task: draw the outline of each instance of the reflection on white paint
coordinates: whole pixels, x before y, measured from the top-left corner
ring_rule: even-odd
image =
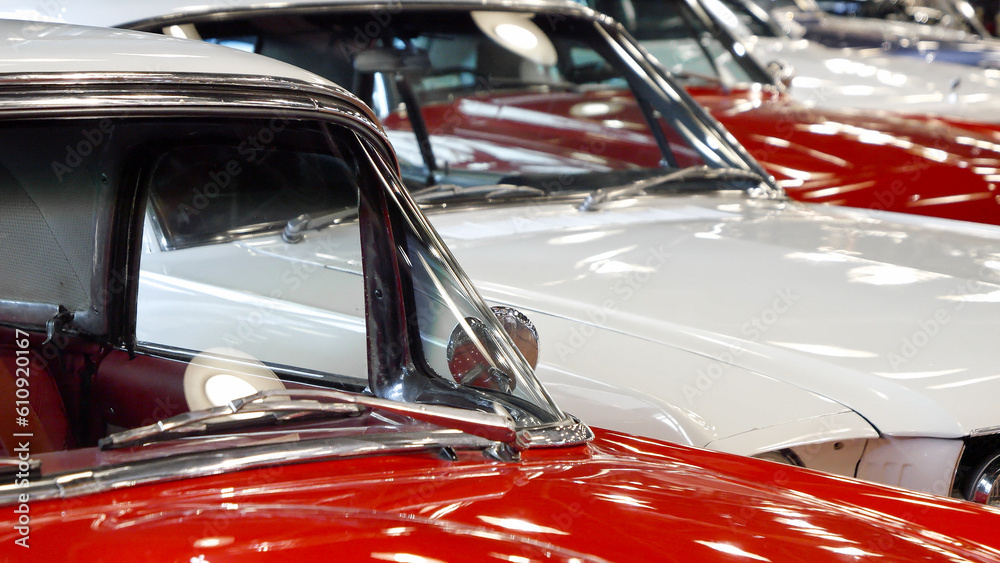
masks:
[[[874,375],[892,379],[904,380],[937,377],[959,373],[967,370],[967,368],[958,368],[954,369],[922,372],[873,372]]]
[[[608,260],[592,266],[592,272],[600,274],[614,274],[634,272],[654,272],[655,269],[643,266],[633,265],[623,262],[615,260]]]
[[[644,223],[668,223],[737,217],[734,214],[696,206],[684,206],[671,209],[651,209],[632,211],[614,211],[582,212],[569,215],[550,215],[534,217],[525,217],[519,216],[490,221],[468,222],[436,227],[444,239],[474,240],[490,238],[508,238],[513,234],[524,234],[559,231],[564,232],[571,229],[593,228]]]
[[[948,301],[967,302],[971,303],[975,302],[986,303],[1000,303],[1000,290],[995,290],[988,293],[957,295],[951,295],[940,297],[941,300]]]
[[[943,274],[888,264],[878,264],[853,268],[847,273],[848,281],[854,283],[859,283],[882,286],[897,285],[903,285],[932,280],[944,279],[948,277]]]
[[[793,252],[786,254],[786,259],[801,260],[811,262],[827,262],[840,263],[849,261],[851,257],[838,253],[827,253],[805,252]]]
[[[857,350],[834,346],[803,343],[775,342],[770,343],[787,348],[807,353],[831,357],[852,358],[871,358],[878,357],[878,354],[869,351]]]
[[[801,76],[797,76],[792,79],[792,84],[793,92],[795,88],[804,88],[809,89],[823,87],[824,81],[818,78]]]
[[[954,388],[967,386],[994,380],[1000,379],[1000,374],[954,382],[953,382],[930,386],[927,387],[927,389],[937,390]]]
[[[866,96],[870,95],[874,93],[874,88],[870,86],[860,85],[850,85],[842,88],[842,92],[847,95],[852,96]]]
[[[595,231],[591,232],[587,232],[579,233],[557,237],[554,237],[548,240],[548,244],[555,245],[565,245],[585,243],[599,239],[605,236],[608,233],[605,231]]]

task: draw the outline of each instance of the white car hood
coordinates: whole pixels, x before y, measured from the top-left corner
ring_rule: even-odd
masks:
[[[740,195],[715,194],[703,196],[645,197],[597,212],[576,212],[570,204],[503,206],[431,214],[432,221],[487,300],[509,304],[526,311],[573,320],[704,357],[703,370],[690,369],[678,384],[696,390],[713,365],[734,366],[805,389],[855,410],[884,434],[900,436],[956,437],[999,424],[1000,370],[996,325],[1000,314],[1000,229],[990,226],[842,208],[748,199]],[[588,345],[566,341],[564,348],[550,342],[546,349],[570,350]],[[566,357],[541,359],[566,366]]]
[[[804,40],[791,41],[786,38],[752,37],[744,40],[754,56],[763,64],[779,59],[791,65],[794,72],[790,93],[800,101],[817,107],[834,108],[860,108],[899,111],[916,114],[929,113],[987,122],[1000,122],[1000,99],[995,94],[1000,88],[1000,79],[988,76],[987,72],[967,66],[940,62],[931,63],[915,58],[878,54],[871,50],[835,49]]]

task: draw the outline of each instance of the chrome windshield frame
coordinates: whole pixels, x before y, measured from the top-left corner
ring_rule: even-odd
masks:
[[[517,427],[525,432],[525,447],[577,445],[594,437],[589,428],[561,411],[550,398],[501,328],[471,282],[400,182],[398,161],[388,139],[371,110],[346,90],[275,77],[150,72],[140,73],[85,72],[0,75],[0,119],[23,120],[90,118],[187,117],[210,114],[214,117],[274,117],[310,119],[347,127],[356,134],[361,148],[379,164],[371,168],[372,180],[384,183],[385,196],[395,204],[413,235],[441,259],[482,318],[497,331],[494,336],[501,348],[500,352],[518,367],[523,382],[534,387],[554,416],[539,427]],[[138,260],[136,255],[114,260],[105,256],[97,266],[103,275],[91,290],[94,295],[103,295],[115,274],[126,281],[122,310],[98,311],[99,321],[116,320],[116,324],[103,326],[105,332],[91,334],[133,354],[136,349],[135,334]],[[101,245],[108,246],[114,233],[135,231],[135,217],[117,220],[130,222],[132,227],[119,226],[100,229]],[[45,319],[24,319],[25,326],[44,326]],[[48,312],[48,308],[20,308],[26,311]],[[3,95],[17,91],[17,98]],[[130,252],[135,253],[140,244],[136,243]]]

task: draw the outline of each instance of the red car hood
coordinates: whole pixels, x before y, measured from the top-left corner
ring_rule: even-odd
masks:
[[[1000,202],[995,184],[1000,178],[1000,142],[993,126],[980,124],[968,129],[936,119],[913,119],[865,110],[827,110],[807,108],[787,96],[760,92],[736,92],[728,94],[705,89],[692,91],[693,95],[776,178],[790,196],[799,200],[912,213],[988,223],[1000,223]]]
[[[434,561],[463,559],[516,561],[542,559],[561,561],[683,561],[700,560],[797,561],[827,557],[907,561],[948,557],[950,561],[997,560],[1000,551],[973,545],[978,541],[996,543],[993,512],[981,506],[864,484],[780,465],[599,431],[597,440],[584,447],[527,451],[520,463],[485,462],[478,452],[460,452],[458,462],[445,461],[429,453],[348,459],[282,466],[121,489],[100,494],[31,504],[30,553],[40,561],[264,561],[336,555],[338,560]],[[7,526],[0,538],[10,546],[18,533]]]
[[[888,210],[989,223],[1000,223],[999,201],[995,185],[1000,178],[1000,137],[992,127],[923,119],[910,119],[879,112],[811,109],[770,90],[737,90],[726,93],[712,88],[691,88],[691,93],[780,183],[791,197],[800,200]],[[423,108],[429,128],[436,134],[523,148],[565,157],[588,158],[603,168],[656,167],[661,157],[654,141],[649,135],[641,111],[629,94],[616,88],[581,92],[493,94],[460,99],[452,103],[430,104]],[[680,150],[678,156],[681,166],[697,162],[697,156],[690,150]],[[388,130],[409,128],[394,114],[384,121]]]

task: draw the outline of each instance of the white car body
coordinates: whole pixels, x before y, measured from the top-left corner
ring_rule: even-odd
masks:
[[[1000,122],[1000,72],[939,61],[932,63],[916,58],[890,55],[874,49],[831,48],[805,39],[794,39],[770,23],[762,9],[755,13],[747,11],[738,17],[730,8],[715,0],[705,0],[701,3],[738,39],[742,42],[763,67],[776,60],[790,65],[792,74],[790,93],[797,100],[816,107],[829,108],[862,108],[914,114],[934,114],[967,120],[995,123]],[[769,27],[772,36],[755,35],[739,18],[757,17],[757,25]],[[659,48],[656,41],[643,43],[655,56]],[[893,25],[899,22],[878,22]]]
[[[740,454],[793,456],[809,467],[948,496],[966,438],[1000,432],[997,320],[1000,316],[1000,227],[755,198],[731,191],[711,194],[635,197],[591,213],[576,210],[576,203],[562,200],[427,210],[432,222],[490,303],[513,306],[528,314],[540,331],[541,355],[536,374],[559,404],[593,425]],[[356,283],[357,262],[335,228],[307,234],[302,244],[240,242],[199,249],[199,262],[177,262],[147,237],[139,316],[165,314],[182,321],[139,338],[206,344],[209,334],[240,335],[240,323],[249,323],[256,347],[268,351],[268,334],[293,334],[302,347],[258,356],[273,361],[294,357],[296,365],[321,368],[331,330],[353,340],[365,338],[348,311],[328,311],[308,287]],[[129,22],[168,13],[211,12],[209,4],[187,7],[175,2],[130,4],[111,14],[72,10],[74,2],[66,2],[58,17],[92,23]],[[250,253],[272,255],[272,265],[244,290],[227,290],[229,273]],[[209,330],[182,320],[208,306],[227,310],[233,325]],[[284,323],[283,310],[295,310],[296,324]],[[276,280],[295,290],[273,294]],[[250,7],[219,0],[218,9]],[[586,8],[558,5],[585,14]],[[225,68],[226,55],[215,62]]]

